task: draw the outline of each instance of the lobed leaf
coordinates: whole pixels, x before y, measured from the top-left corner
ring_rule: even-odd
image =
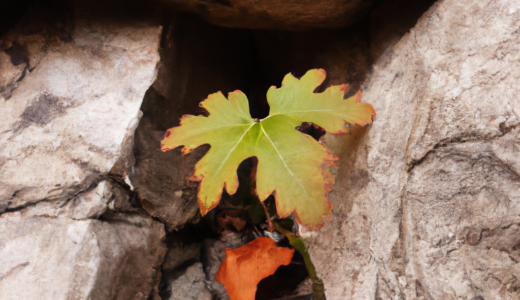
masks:
[[[300,80],[289,74],[285,76],[281,88],[271,87],[266,95],[270,106],[270,115],[258,123],[250,117],[247,98],[241,91],[230,92],[227,100],[220,92],[211,95],[200,105],[209,112],[209,116],[184,116],[181,120],[181,125],[168,130],[161,144],[161,150],[166,151],[183,145],[182,153],[187,153],[204,144],[211,144],[210,150],[197,164],[192,178],[200,182],[198,197],[201,213],[204,215],[218,204],[223,188],[230,194],[234,194],[238,187],[238,178],[236,172],[239,164],[248,157],[256,156],[258,160],[256,184],[258,197],[263,201],[271,194],[275,196],[278,214],[282,219],[294,211],[299,222],[308,228],[316,229],[322,226],[324,217],[331,212],[332,205],[327,198],[335,179],[327,166],[337,165],[337,159],[329,149],[309,136],[294,129],[303,122],[311,122],[334,134],[347,133],[348,129],[345,125],[370,125],[375,112],[370,104],[359,102],[360,94],[344,100],[345,85],[328,87],[323,93],[314,93],[315,89],[321,85],[326,75],[324,69],[309,70]]]

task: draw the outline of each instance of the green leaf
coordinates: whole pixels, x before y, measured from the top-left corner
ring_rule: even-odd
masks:
[[[270,195],[274,193],[279,217],[284,218],[294,211],[299,222],[308,228],[315,229],[322,226],[324,217],[331,212],[332,205],[328,200],[328,194],[334,184],[334,177],[326,166],[337,165],[337,159],[329,149],[308,135],[299,132],[295,128],[303,122],[311,122],[334,134],[347,133],[348,129],[345,124],[369,125],[375,113],[371,105],[359,102],[359,95],[343,100],[346,85],[328,87],[322,94],[313,92],[325,79],[325,71],[318,69],[308,71],[300,80],[289,74],[285,76],[281,88],[271,87],[266,95],[271,109],[269,117],[257,122],[250,117],[247,97],[240,90],[230,93],[227,100],[220,92],[211,95],[199,105],[209,111],[209,116],[183,116],[180,126],[168,130],[160,146],[164,152],[183,145],[182,153],[187,153],[204,144],[211,144],[211,149],[197,164],[192,179],[200,181],[198,200],[203,216],[218,204],[223,188],[230,194],[234,194],[238,187],[238,178],[236,172],[239,164],[248,157],[256,156],[258,160],[256,184],[258,197],[263,201]]]

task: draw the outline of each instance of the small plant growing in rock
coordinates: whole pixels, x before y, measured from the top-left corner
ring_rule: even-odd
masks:
[[[300,80],[290,74],[286,75],[280,88],[272,87],[267,91],[267,100],[270,107],[270,115],[260,121],[250,117],[248,101],[245,95],[239,91],[230,92],[227,99],[221,92],[212,94],[199,105],[210,114],[206,116],[186,115],[182,117],[180,126],[169,129],[161,143],[162,152],[183,146],[181,153],[185,154],[204,144],[208,144],[212,147],[196,165],[192,179],[200,182],[198,197],[201,214],[205,215],[219,204],[224,189],[230,195],[236,194],[239,185],[237,170],[241,162],[252,157],[257,157],[256,183],[252,188],[262,204],[270,196],[274,194],[277,218],[282,219],[293,213],[300,224],[310,229],[319,229],[332,208],[327,196],[334,185],[334,177],[330,168],[337,165],[337,159],[327,147],[312,137],[295,129],[305,122],[309,122],[331,134],[347,134],[351,125],[371,125],[375,112],[370,104],[360,102],[360,93],[345,100],[343,96],[348,85],[331,86],[321,93],[314,92],[324,81],[326,74],[323,69],[309,70]],[[303,242],[278,223],[272,224],[268,209],[264,206],[270,231],[276,229],[286,235],[295,248],[308,258]],[[259,279],[248,282],[249,287],[231,289],[229,284],[225,284],[231,299],[253,299]],[[253,268],[230,267],[228,260],[225,268],[240,273],[239,277],[258,270],[258,264],[248,262]],[[242,252],[245,260],[257,259],[260,255],[252,255],[247,251],[266,251],[263,244],[254,247],[244,248]],[[264,270],[265,276],[272,274],[280,265],[289,263],[286,258],[278,260],[273,257],[277,262]],[[313,280],[318,281],[309,258],[307,267]],[[269,250],[274,253],[281,253],[287,257],[287,251]],[[234,258],[235,264],[243,260]]]

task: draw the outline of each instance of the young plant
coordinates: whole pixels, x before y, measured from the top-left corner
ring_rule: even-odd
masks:
[[[323,224],[324,217],[331,212],[332,206],[327,197],[335,181],[329,167],[337,164],[337,159],[329,148],[311,137],[296,130],[303,122],[311,122],[332,134],[348,133],[349,129],[346,125],[359,125],[364,126],[372,123],[375,112],[370,104],[360,102],[360,93],[344,101],[344,93],[348,85],[331,86],[321,93],[314,93],[317,87],[321,85],[327,75],[323,69],[312,69],[299,79],[290,74],[285,75],[281,88],[271,87],[267,93],[267,100],[270,107],[270,115],[263,120],[255,120],[250,116],[248,101],[245,95],[238,90],[228,94],[228,99],[220,92],[211,95],[199,105],[208,111],[209,116],[198,116],[186,115],[182,117],[180,126],[169,129],[161,143],[162,152],[183,146],[181,153],[185,154],[204,144],[210,144],[211,148],[207,153],[196,165],[192,180],[200,181],[198,200],[202,216],[218,205],[224,187],[229,195],[234,195],[238,187],[237,169],[240,163],[250,157],[257,156],[256,193],[262,202],[273,194],[275,198],[278,217],[284,218],[293,212],[300,224],[310,229],[319,229]]]
[[[274,195],[278,218],[284,218],[293,212],[300,224],[310,229],[319,229],[323,224],[324,218],[331,212],[332,206],[327,197],[334,183],[334,177],[329,168],[337,164],[337,159],[327,147],[312,137],[296,130],[304,122],[310,122],[332,134],[348,133],[351,125],[369,125],[376,113],[370,104],[360,102],[360,92],[344,101],[344,93],[348,85],[331,86],[321,93],[314,92],[324,81],[326,74],[322,69],[309,70],[300,80],[289,74],[284,77],[281,88],[271,87],[266,94],[270,109],[269,116],[261,120],[253,119],[250,115],[247,97],[240,90],[230,93],[227,100],[221,92],[210,95],[199,105],[207,110],[209,116],[196,116],[186,115],[182,117],[180,126],[169,129],[161,143],[162,152],[183,146],[181,153],[185,154],[204,144],[210,144],[211,148],[196,165],[192,180],[200,181],[198,196],[201,214],[205,215],[219,203],[224,189],[231,195],[236,194],[239,184],[237,170],[240,163],[251,157],[257,157],[256,192],[265,211],[270,232],[274,229],[267,208],[263,203],[270,195]],[[261,237],[235,250],[226,249],[226,257],[217,274],[217,279],[225,285],[231,300],[254,300],[257,282],[270,275],[281,265],[286,265],[290,262],[294,251],[276,246],[274,241],[266,237]],[[289,241],[302,255],[313,284],[313,297],[317,300],[325,299],[323,284],[317,275],[303,241],[281,226],[280,222],[275,222],[276,229],[287,237]],[[235,217],[218,218],[223,228],[230,224],[237,228],[243,228],[245,221]]]

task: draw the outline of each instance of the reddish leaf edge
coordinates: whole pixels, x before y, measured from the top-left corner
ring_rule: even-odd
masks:
[[[318,230],[323,227],[325,219],[332,211],[333,205],[329,199],[329,194],[335,183],[335,176],[330,173],[329,178],[325,183],[325,197],[329,208],[320,221],[313,226],[302,222],[299,214],[294,209],[283,212],[279,210],[278,202],[278,198],[276,194],[276,189],[264,198],[259,201],[266,201],[270,195],[274,195],[278,216],[281,218],[286,218],[293,212],[298,222],[310,230]],[[370,107],[371,113],[371,120],[363,122],[362,124],[352,124],[342,119],[345,125],[343,129],[337,132],[325,131],[333,135],[339,135],[350,134],[350,128],[358,126],[365,127],[372,124],[376,116],[376,112],[371,104],[364,103]],[[323,178],[326,178],[323,172],[327,172],[325,166],[339,166],[338,159],[331,150],[322,143],[325,137],[321,137],[317,142],[327,150],[327,157],[323,160],[321,169]],[[218,201],[207,208],[204,206],[203,199],[200,198],[200,186],[199,184],[197,195],[198,202],[200,209],[201,215],[204,216],[218,205]],[[165,147],[161,140],[161,150],[164,152],[182,147],[181,152],[183,156],[192,152],[197,148],[207,144],[200,145],[192,149],[188,149],[182,145],[172,149]],[[175,129],[180,128],[183,124],[183,120],[196,116],[187,114],[181,117],[179,126],[172,127],[166,131],[165,138],[169,136]],[[342,101],[347,101],[354,98],[356,103],[361,103],[362,90],[360,89],[352,96]],[[192,175],[189,179],[195,182],[201,182],[204,177],[204,173],[199,176]],[[326,71],[322,69],[318,69],[322,75],[318,87],[322,85],[326,77]],[[339,90],[343,93],[348,90],[349,84],[341,84]],[[204,102],[210,99],[209,95],[206,99],[198,105],[204,109]],[[235,171],[235,181],[238,181],[238,175]],[[245,94],[239,90],[235,90],[234,92]],[[227,190],[226,183],[224,183],[223,189]],[[192,173],[194,174],[197,168],[196,165]],[[278,89],[275,85],[270,88]],[[222,195],[222,191],[218,197],[219,199]],[[226,99],[229,101],[229,93]],[[313,124],[321,128],[320,125]],[[302,134],[308,136],[307,134],[300,132]],[[252,156],[245,159],[257,156]]]

